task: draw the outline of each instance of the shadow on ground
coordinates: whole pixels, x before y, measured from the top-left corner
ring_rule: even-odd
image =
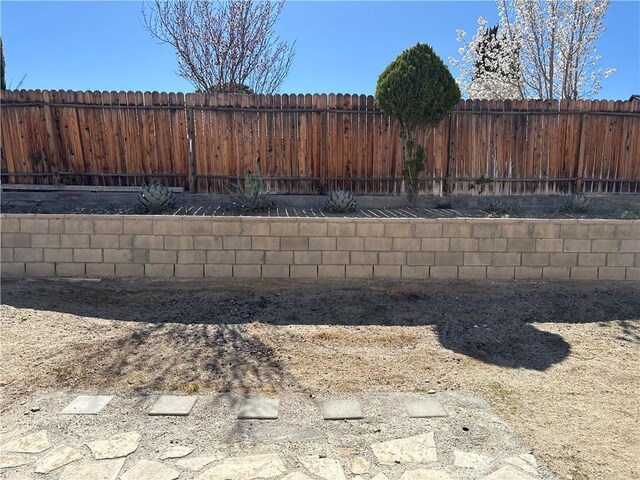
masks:
[[[406,326],[433,325],[443,347],[490,364],[506,367],[543,371],[567,358],[571,346],[559,335],[538,329],[531,323],[621,323],[624,340],[640,344],[640,332],[636,320],[640,319],[640,291],[637,284],[621,282],[560,283],[534,282],[320,282],[301,283],[253,282],[241,284],[232,282],[204,283],[129,281],[105,281],[97,283],[38,280],[6,280],[2,286],[2,303],[16,307],[128,322],[147,322],[149,327],[132,331],[83,358],[82,364],[104,365],[110,375],[122,373],[134,363],[157,366],[157,378],[163,378],[160,369],[185,368],[183,378],[191,378],[201,366],[222,378],[218,391],[230,390],[232,385],[249,392],[250,385],[279,385],[289,380],[269,347],[252,328],[255,322],[277,325],[351,325]],[[183,357],[175,359],[157,358],[143,346],[154,335],[171,344]],[[136,362],[117,356],[117,350],[126,347],[136,356]]]

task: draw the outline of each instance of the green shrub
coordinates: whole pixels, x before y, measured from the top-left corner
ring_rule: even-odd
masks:
[[[398,56],[382,73],[378,80],[375,94],[377,103],[383,111],[399,121],[403,143],[403,175],[407,189],[409,201],[414,206],[419,186],[419,175],[424,169],[425,149],[423,145],[416,143],[415,136],[417,128],[421,126],[436,127],[457,104],[460,100],[460,91],[453,77],[444,63],[429,45],[419,43]]]
[[[256,211],[267,207],[267,203],[265,200],[265,194],[262,193],[264,183],[263,180],[262,175],[258,174],[255,175],[250,172],[246,172],[243,183],[238,182],[235,186],[236,191],[234,200],[237,207],[238,207],[243,211]]]

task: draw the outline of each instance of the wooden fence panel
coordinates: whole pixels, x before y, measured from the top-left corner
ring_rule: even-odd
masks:
[[[2,181],[12,183],[68,184],[134,186],[158,180],[198,192],[227,193],[247,171],[263,174],[266,188],[273,193],[315,193],[344,187],[361,194],[404,194],[402,178],[402,142],[398,125],[377,109],[372,96],[349,94],[310,95],[216,95],[145,92],[2,91],[0,113],[2,140]],[[432,195],[560,194],[574,192],[638,192],[640,181],[640,102],[507,100],[503,101],[466,100],[436,128],[419,129],[416,140],[426,146],[426,167],[421,184],[421,193]]]

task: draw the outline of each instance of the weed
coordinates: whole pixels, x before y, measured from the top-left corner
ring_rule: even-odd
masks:
[[[499,382],[493,382],[488,385],[488,387],[491,393],[497,398],[503,401],[508,399],[512,395],[516,392],[507,388],[506,386]]]

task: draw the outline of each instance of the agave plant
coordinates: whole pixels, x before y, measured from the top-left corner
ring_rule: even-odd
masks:
[[[243,210],[251,211],[259,209],[266,205],[262,191],[264,182],[262,177],[260,174],[254,175],[249,171],[245,176],[243,184],[239,183],[235,185],[236,190],[235,199],[236,204]]]
[[[160,213],[174,206],[176,201],[176,194],[168,187],[156,182],[148,186],[144,185],[138,195],[138,204],[144,212],[153,214]]]
[[[590,198],[584,194],[578,193],[569,198],[565,203],[561,206],[560,211],[567,213],[587,213],[591,210],[590,202]]]
[[[355,211],[356,205],[355,195],[350,191],[341,190],[330,191],[325,203],[325,210],[334,213],[342,213]]]

